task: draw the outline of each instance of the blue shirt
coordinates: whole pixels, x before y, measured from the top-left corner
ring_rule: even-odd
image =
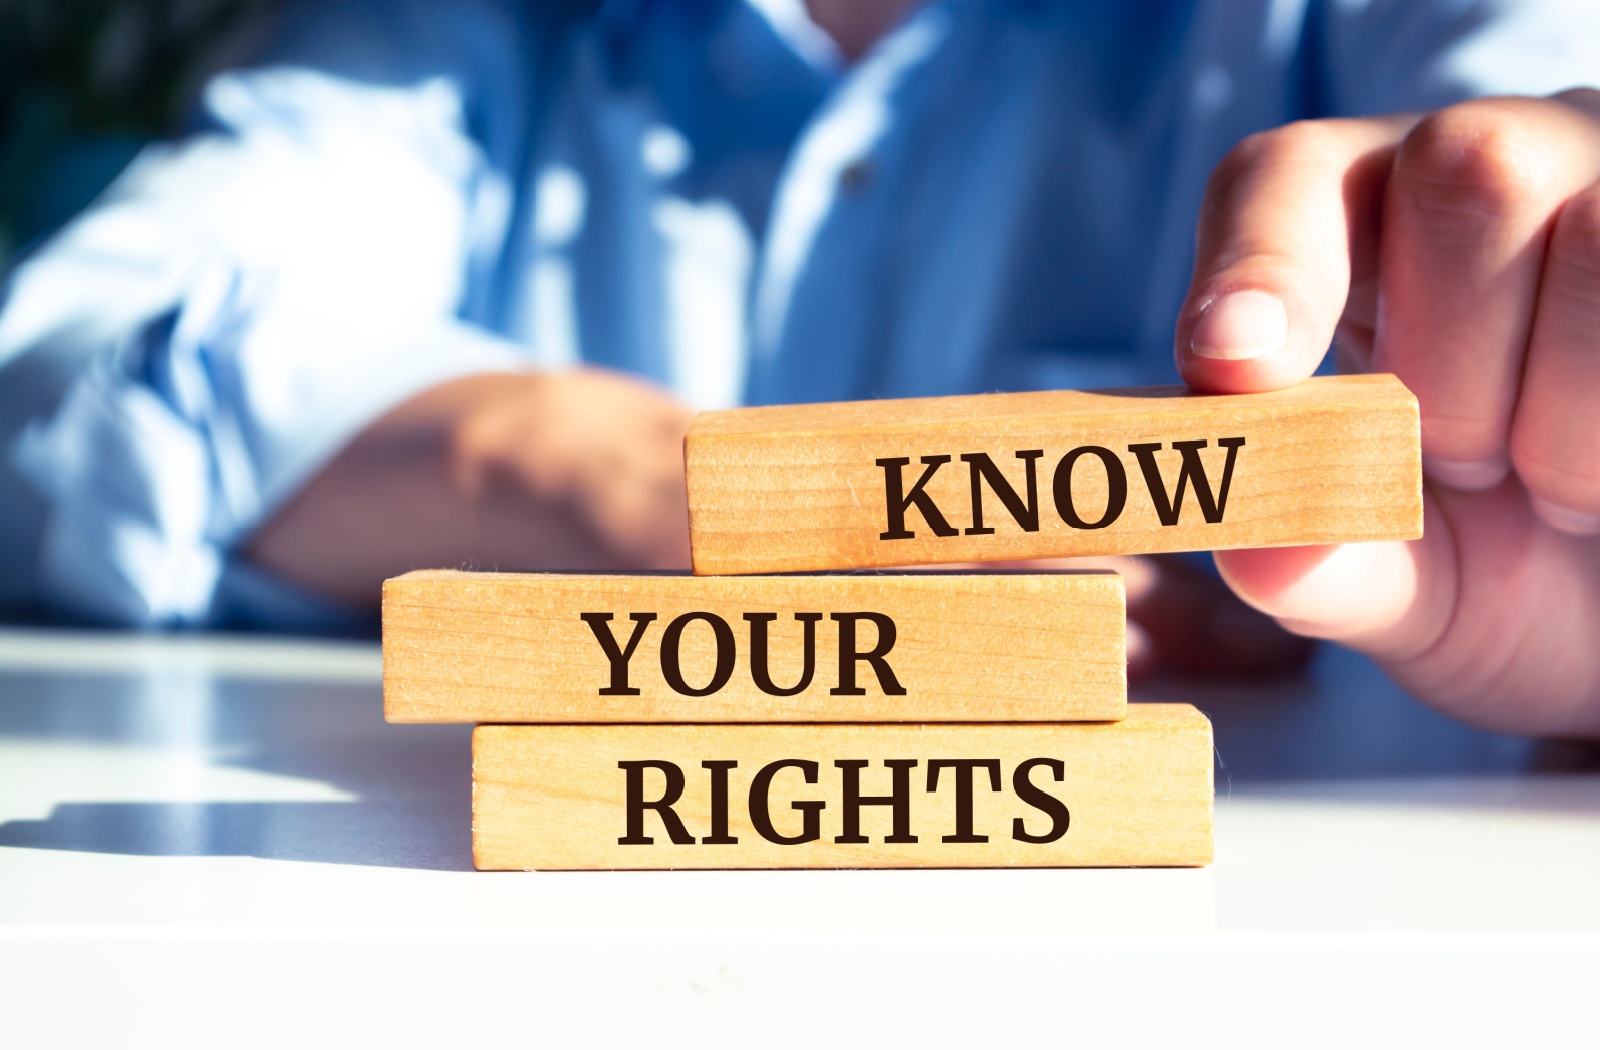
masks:
[[[1171,380],[1171,329],[1189,277],[1193,224],[1209,169],[1245,134],[1301,118],[1436,107],[1482,93],[1544,93],[1600,80],[1600,12],[1590,2],[1453,0],[933,0],[848,69],[797,0],[613,0],[594,13],[562,20],[558,3],[372,1],[312,4],[288,16],[265,55],[209,84],[194,134],[149,148],[94,206],[13,271],[0,312],[0,401],[21,431],[7,452],[38,495],[0,493],[0,518],[32,498],[42,507],[36,533],[0,552],[5,600],[30,600],[75,617],[121,624],[333,628],[344,615],[251,567],[235,554],[244,539],[365,424],[421,389],[471,372],[602,364],[652,377],[697,407]],[[26,379],[46,359],[51,383]]]

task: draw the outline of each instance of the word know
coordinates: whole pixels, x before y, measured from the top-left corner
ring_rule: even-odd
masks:
[[[1051,497],[1057,516],[1072,529],[1093,530],[1111,526],[1126,509],[1130,488],[1123,460],[1108,447],[1087,445],[1071,449],[1056,462],[1051,479]],[[1244,436],[1219,438],[1217,446],[1227,452],[1219,483],[1214,491],[1199,452],[1208,446],[1208,440],[1175,441],[1171,446],[1182,457],[1175,487],[1170,493],[1155,456],[1164,447],[1160,442],[1129,444],[1161,526],[1172,527],[1179,523],[1187,490],[1192,490],[1202,516],[1209,525],[1222,523],[1239,448],[1245,445]],[[970,525],[964,529],[965,535],[992,535],[996,528],[986,524],[983,490],[987,486],[1022,532],[1040,531],[1040,502],[1038,492],[1038,462],[1045,454],[1043,448],[1015,451],[1014,456],[1023,463],[1026,495],[1020,495],[987,452],[960,453],[959,457],[970,471]],[[874,460],[884,473],[886,528],[878,537],[883,540],[912,539],[917,533],[907,524],[907,511],[914,506],[932,533],[943,538],[960,534],[927,490],[928,482],[953,458],[950,454],[919,457],[924,470],[910,488],[906,490],[904,471],[911,462],[910,457],[887,457]],[[1107,501],[1088,518],[1073,496],[1074,477],[1078,470],[1100,469],[1104,475]]]

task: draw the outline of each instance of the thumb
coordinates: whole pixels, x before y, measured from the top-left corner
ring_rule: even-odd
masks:
[[[1190,386],[1203,392],[1244,393],[1288,387],[1314,373],[1330,345],[1353,282],[1376,273],[1377,235],[1383,192],[1397,145],[1413,118],[1387,117],[1357,120],[1329,120],[1292,124],[1248,137],[1220,163],[1208,184],[1199,218],[1194,274],[1176,329],[1175,352],[1179,372]]]
[[[1447,629],[1456,601],[1457,579],[1453,534],[1431,500],[1425,500],[1425,532],[1419,540],[1362,543],[1330,546],[1221,550],[1214,555],[1220,574],[1240,598],[1296,634],[1339,642],[1388,662],[1408,660],[1429,650]]]

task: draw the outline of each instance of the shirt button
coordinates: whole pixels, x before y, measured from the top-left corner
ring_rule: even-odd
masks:
[[[841,170],[838,177],[839,186],[842,191],[850,194],[859,193],[869,185],[874,175],[874,166],[869,159],[863,158],[852,162]]]

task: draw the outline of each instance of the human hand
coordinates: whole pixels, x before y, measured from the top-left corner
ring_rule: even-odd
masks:
[[[1126,591],[1128,676],[1134,683],[1164,673],[1185,677],[1242,680],[1268,679],[1297,672],[1308,662],[1314,643],[1283,630],[1268,617],[1244,604],[1215,578],[1173,555],[1041,559],[941,566],[971,572],[997,571],[1112,570],[1123,576]]]
[[[293,582],[356,608],[376,607],[383,579],[416,568],[472,565],[505,569],[584,570],[647,570],[687,568],[689,556],[682,444],[692,413],[659,388],[621,373],[588,368],[558,373],[477,375],[442,384],[391,410],[358,436],[251,539],[246,556]]]
[[[619,372],[594,367],[567,372],[527,376],[475,404],[456,429],[453,454],[457,485],[479,504],[480,524],[488,531],[517,531],[519,519],[532,507],[564,509],[591,542],[575,560],[589,568],[680,569],[689,567],[688,517],[683,444],[693,412],[653,384]]]
[[[1217,563],[1239,596],[1299,634],[1336,640],[1373,655],[1405,688],[1448,713],[1497,730],[1549,734],[1600,734],[1600,237],[1600,93],[1583,89],[1545,99],[1478,99],[1424,116],[1306,122],[1254,136],[1235,150],[1214,173],[1200,216],[1195,275],[1175,336],[1178,366],[1191,387],[1207,392],[1253,392],[1288,386],[1311,374],[1336,335],[1343,368],[1395,372],[1419,396],[1425,476],[1425,537],[1412,542],[1220,552]]]

